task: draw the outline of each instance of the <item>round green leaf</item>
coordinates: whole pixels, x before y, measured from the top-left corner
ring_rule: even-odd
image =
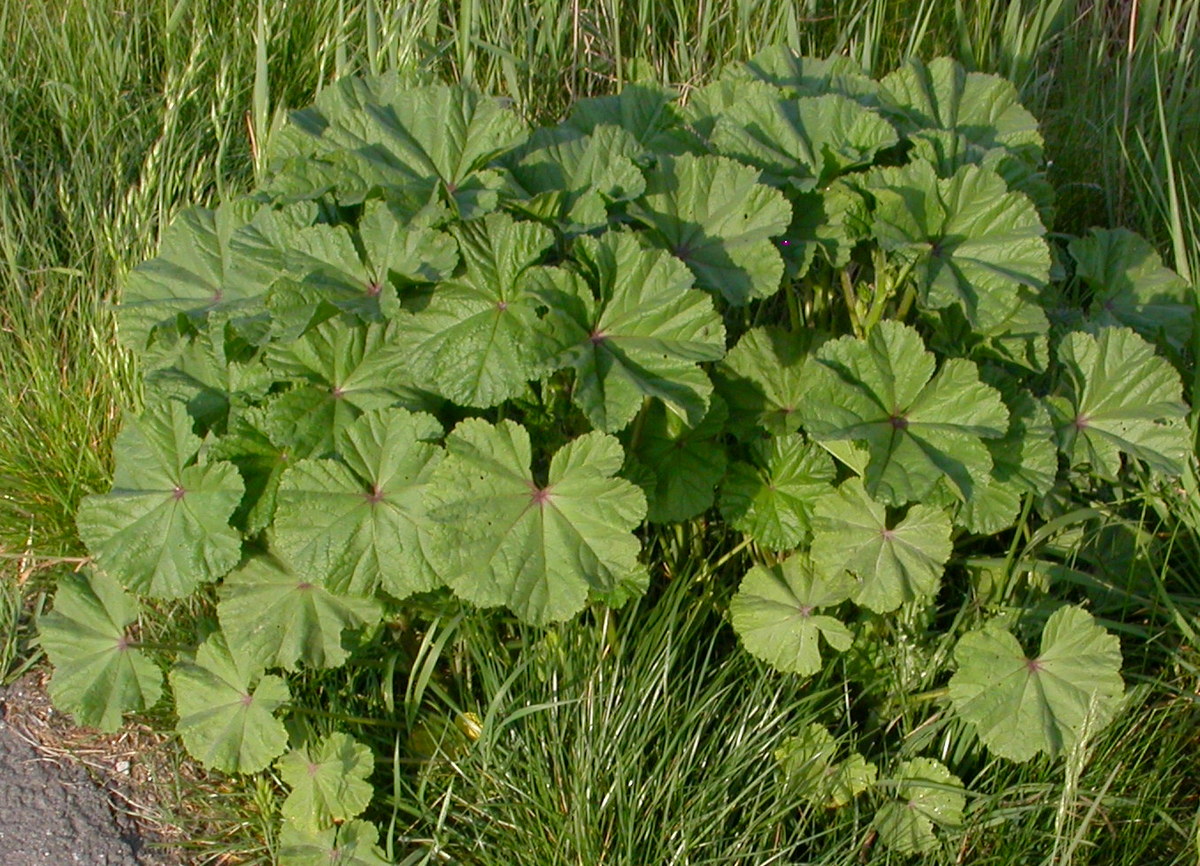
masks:
[[[870,165],[878,151],[896,144],[899,139],[891,125],[877,113],[844,96],[831,94],[812,97],[792,98],[766,83],[747,81],[742,83],[740,96],[717,119],[711,138],[713,146],[720,153],[761,169],[765,180],[776,186],[806,191],[825,186],[837,176],[857,167]]]
[[[278,760],[277,765],[281,778],[291,789],[280,810],[288,826],[316,833],[337,823],[342,823],[362,813],[370,803],[373,791],[369,778],[374,766],[374,759],[370,749],[344,733],[332,733],[318,742],[289,752]]]
[[[224,579],[219,591],[218,615],[230,648],[257,666],[296,670],[299,662],[315,667],[337,667],[345,661],[349,653],[342,645],[342,633],[377,623],[381,615],[380,604],[373,599],[335,594],[313,578],[298,575],[275,558],[256,556]]]
[[[798,554],[773,567],[755,566],[748,571],[730,605],[730,613],[734,629],[749,652],[781,671],[807,676],[818,672],[822,666],[818,637],[839,653],[848,650],[854,638],[845,625],[834,617],[816,614],[819,609],[836,605],[850,597],[856,587],[853,581],[843,570],[832,572],[833,578],[817,571],[807,556]]]
[[[275,675],[262,676],[262,667],[239,654],[232,655],[222,632],[213,632],[199,648],[193,661],[181,660],[169,674],[179,719],[175,727],[189,753],[207,767],[231,773],[253,773],[263,769],[286,749],[288,737],[284,726],[273,714],[290,696],[285,681]]]
[[[461,422],[446,439],[447,456],[435,470],[426,491],[427,512],[434,522],[429,553],[437,571],[460,597],[481,606],[506,605],[523,620],[537,625],[569,618],[583,607],[589,590],[613,594],[626,584],[642,582],[645,570],[637,561],[641,541],[631,532],[646,516],[646,498],[634,484],[615,476],[623,462],[623,449],[614,437],[594,431],[566,444],[551,458],[547,482],[541,484],[532,474],[529,436],[525,428],[507,419],[494,426],[478,418]]]
[[[663,252],[641,248],[632,234],[611,232],[597,240],[586,237],[576,240],[575,250],[583,272],[600,300],[593,300],[591,287],[564,271],[546,271],[540,296],[551,308],[547,318],[562,349],[553,366],[572,366],[576,373],[572,397],[596,427],[609,433],[621,430],[633,419],[646,397],[656,397],[695,426],[704,418],[712,385],[699,363],[721,359],[725,351],[725,328],[708,295],[691,287],[694,278],[683,264]]]
[[[492,407],[523,392],[529,380],[544,373],[554,351],[538,316],[537,263],[554,240],[550,229],[532,222],[515,222],[507,214],[494,214],[479,222],[459,224],[456,233],[467,270],[459,277],[437,285],[424,306],[398,319],[399,349],[397,360],[419,386],[462,405],[481,408]]]
[[[1185,418],[1187,412],[1177,371],[1164,359],[1154,354],[1154,348],[1133,331],[1125,328],[1102,328],[1097,336],[1079,332],[1066,335],[1057,349],[1063,373],[1061,390],[1065,396],[1051,400],[1060,447],[1074,467],[1088,464],[1101,477],[1115,478],[1120,468],[1120,452],[1142,461],[1152,468],[1170,475],[1180,475],[1191,448],[1191,438]]]
[[[214,581],[234,567],[241,557],[241,537],[228,523],[245,490],[236,468],[226,462],[194,463],[202,441],[191,432],[192,420],[181,403],[171,402],[149,409],[140,418],[129,415],[113,449],[116,463],[112,488],[107,494],[85,497],[75,517],[80,534],[99,567],[132,591],[156,597],[177,598],[188,595],[201,583]]]
[[[431,441],[441,437],[442,428],[432,416],[396,408],[367,413],[338,431],[337,448],[342,460],[302,460],[283,473],[276,498],[277,514],[271,541],[300,576],[335,593],[368,596],[381,586],[398,599],[441,584],[426,557],[428,522],[424,514],[423,495],[442,452]]]
[[[717,367],[715,382],[718,390],[731,409],[731,429],[742,439],[754,438],[761,429],[775,436],[796,433],[800,425],[799,406],[814,378],[814,352],[823,339],[819,332],[807,329],[792,333],[776,327],[759,327],[747,331]]]
[[[800,407],[804,425],[811,438],[865,440],[870,454],[864,481],[869,493],[894,506],[924,499],[944,476],[963,500],[969,501],[977,485],[986,479],[993,463],[983,440],[1003,437],[1009,428],[1008,413],[997,391],[981,382],[975,364],[962,359],[948,359],[935,374],[935,360],[916,331],[903,323],[883,321],[874,328],[866,341],[847,336],[823,345],[816,355],[821,364],[814,369],[814,381]]]
[[[1039,655],[1030,659],[1012,633],[991,625],[965,635],[954,650],[958,669],[949,683],[951,701],[958,715],[975,726],[981,739],[996,755],[1023,762],[1042,751],[1056,756],[1074,743],[1088,720],[1093,733],[1107,723],[1123,689],[1119,640],[1099,626],[1085,610],[1069,605],[1054,612],[1045,623]]]
[[[781,193],[758,182],[758,170],[723,157],[685,155],[678,158],[661,158],[658,169],[648,176],[646,195],[629,206],[630,215],[647,226],[646,241],[672,253],[692,268],[699,288],[723,296],[728,303],[738,306],[773,295],[779,288],[783,273],[783,262],[771,239],[784,233],[791,220],[791,209]]]
[[[78,724],[94,726],[106,731],[116,731],[121,725],[123,712],[153,707],[161,695],[162,674],[158,667],[139,650],[129,636],[128,629],[139,617],[138,604],[110,577],[103,573],[64,574],[59,579],[52,612],[38,618],[39,640],[55,670],[49,684],[49,693],[57,708],[73,714]]]
[[[889,612],[907,602],[932,597],[936,592],[944,566],[952,551],[951,522],[942,510],[924,505],[912,505],[900,522],[890,526],[885,506],[871,498],[859,479],[851,479],[817,501],[814,507],[814,537],[811,553],[815,567],[831,574],[842,568],[858,577],[859,585],[853,598],[855,602],[879,613]]]
[[[1002,176],[976,165],[964,165],[944,181],[927,161],[917,160],[903,167],[876,169],[865,184],[876,202],[873,231],[882,248],[895,254],[901,260],[897,267],[911,268],[922,307],[936,311],[954,305],[980,339],[991,340],[993,350],[1019,361],[1027,355],[1036,359],[1035,369],[1045,367],[1047,320],[1040,311],[1036,293],[1049,282],[1051,257],[1043,226],[1033,202],[1022,193],[1010,192]],[[1034,343],[1025,353],[1006,351],[1002,337],[1026,334]]]
[[[1004,147],[1019,154],[1031,164],[1041,162],[1043,141],[1036,118],[1020,104],[1016,87],[1009,81],[996,75],[967,71],[954,59],[942,56],[926,64],[915,58],[880,80],[880,100],[885,111],[897,120],[903,133],[924,129],[954,130],[966,135],[971,143],[987,148]]]

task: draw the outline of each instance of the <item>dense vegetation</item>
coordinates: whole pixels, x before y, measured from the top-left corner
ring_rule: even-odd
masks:
[[[12,489],[4,529],[18,579],[6,584],[5,665],[12,677],[39,659],[26,611],[54,592],[53,612],[39,619],[61,703],[92,725],[141,707],[208,766],[260,776],[226,815],[240,842],[197,841],[198,852],[328,862],[767,862],[902,858],[911,850],[945,862],[1016,862],[1034,854],[1060,863],[1195,857],[1194,793],[1188,788],[1196,620],[1191,194],[1186,147],[1196,10],[1130,9],[1122,55],[1113,54],[1119,24],[1101,9],[1008,6],[1003,27],[916,7],[906,52],[929,57],[941,38],[969,65],[999,69],[1022,88],[951,61],[903,64],[878,39],[898,10],[870,3],[800,30],[746,6],[739,21],[697,17],[703,35],[689,40],[679,17],[642,29],[656,6],[614,21],[604,50],[565,79],[619,98],[552,101],[547,86],[563,69],[543,42],[480,54],[482,28],[509,26],[515,10],[461,10],[417,27],[372,4],[286,19],[259,10],[255,40],[226,46],[238,70],[182,37],[207,45],[204,8],[179,5],[159,20],[69,6],[55,32],[23,13],[5,19],[19,40],[72,39],[72,26],[118,29],[92,100],[54,103],[54,88],[12,90],[6,338],[23,350],[0,363],[19,405],[0,461]],[[160,68],[164,110],[121,130],[126,149],[96,137],[136,91],[100,89]],[[59,196],[39,227],[28,217],[57,182],[36,167],[70,147],[94,197]],[[324,87],[315,106],[289,122],[273,107],[340,71],[394,69],[365,82]],[[192,199],[222,203],[183,212],[157,254],[121,286],[115,274],[157,248],[146,229]],[[716,77],[699,74],[771,40],[849,59],[803,61],[775,48]],[[603,26],[578,21],[533,32],[594,46]],[[1071,140],[1083,111],[1111,100],[1106,134]],[[421,84],[451,75],[507,93],[511,108],[467,89]],[[94,111],[91,124],[48,138],[36,121]],[[1113,84],[1085,97],[1055,70],[1080,71]],[[131,406],[117,439],[112,493],[101,448]],[[80,553],[73,516],[99,570],[66,566]],[[1174,272],[1148,242],[1118,226],[1131,223],[1170,252]],[[122,166],[120,200],[105,193],[111,159]],[[1070,173],[1113,159],[1111,178]],[[1023,100],[1046,114],[1045,142]],[[84,365],[58,362],[93,345]]]

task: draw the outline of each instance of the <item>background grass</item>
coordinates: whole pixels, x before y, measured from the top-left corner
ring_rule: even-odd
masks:
[[[342,74],[400,69],[412,75],[464,79],[505,97],[534,122],[556,119],[573,100],[648,78],[688,91],[724,65],[778,41],[810,54],[849,54],[878,76],[910,56],[956,55],[967,67],[1008,75],[1044,125],[1051,176],[1059,195],[1056,231],[1125,224],[1150,237],[1185,278],[1200,277],[1200,4],[1187,0],[752,0],[716,4],[705,0],[306,0],[152,0],[136,5],[107,0],[0,0],[0,306],[0,674],[6,681],[38,661],[28,617],[80,550],[72,520],[80,497],[107,487],[110,445],[123,409],[139,403],[137,369],[114,341],[110,308],[126,270],[150,254],[174,212],[246,189],[254,180],[258,145],[324,84]],[[500,720],[494,741],[417,765],[400,761],[408,736],[364,725],[358,733],[398,759],[376,781],[390,792],[396,859],[490,863],[772,862],[761,851],[790,844],[809,862],[885,861],[852,809],[811,835],[805,814],[765,800],[774,748],[793,723],[846,706],[837,669],[805,686],[771,673],[736,651],[702,580],[673,582],[666,598],[599,623],[585,619],[549,633],[524,631],[497,617],[424,633],[425,645],[396,651],[392,670],[444,670],[404,702],[408,732],[473,711]],[[1131,696],[1120,721],[1066,762],[972,763],[969,826],[938,863],[1195,863],[1198,857],[1197,726],[1200,488],[1193,471],[1172,496],[1149,484],[1122,510],[1090,516],[1056,558],[1083,579],[1107,581],[1113,614],[1125,630]],[[272,841],[269,814],[270,784],[221,791],[208,838],[198,834],[188,855],[201,863],[228,857],[270,861]],[[384,695],[383,672],[372,668],[351,685],[315,678],[309,688],[337,715],[360,715],[362,695]],[[909,729],[953,743],[963,739],[916,705],[897,708]],[[1131,554],[1106,571],[1106,540],[1126,530]],[[710,551],[675,548],[676,573],[692,573]],[[914,673],[898,665],[880,687],[909,691]]]

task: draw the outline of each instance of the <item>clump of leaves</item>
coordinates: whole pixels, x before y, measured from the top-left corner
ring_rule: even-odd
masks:
[[[813,61],[777,48],[724,74],[681,106],[669,92],[641,86],[579,105],[563,124],[533,131],[502,103],[466,87],[408,87],[392,76],[337,82],[270,143],[268,180],[252,196],[184,213],[167,232],[159,256],[133,271],[118,310],[121,337],[146,369],[146,411],[128,417],[118,441],[112,490],[85,498],[77,518],[94,567],[61,582],[54,610],[41,623],[58,705],[105,729],[159,701],[165,667],[183,744],[209,767],[255,773],[274,763],[292,792],[284,804],[283,862],[380,862],[376,829],[367,821],[371,757],[343,733],[298,744],[291,684],[308,671],[375,662],[419,609],[413,598],[507,610],[538,626],[641,595],[660,569],[645,541],[661,526],[688,522],[705,545],[742,541],[721,560],[720,578],[740,583],[729,616],[747,650],[779,670],[806,677],[839,663],[859,678],[891,629],[924,615],[958,642],[946,705],[1001,758],[1057,754],[1110,713],[1122,691],[1119,644],[1071,596],[1043,625],[1041,652],[1031,659],[983,599],[970,616],[936,619],[940,599],[974,593],[965,559],[1008,551],[1014,529],[1025,534],[1146,469],[1177,476],[1189,449],[1178,364],[1192,345],[1189,288],[1134,234],[1097,231],[1055,249],[1044,221],[1053,212],[1037,125],[1003,79],[965,71],[953,61],[912,62],[877,83],[843,60]],[[961,783],[941,763],[912,756],[885,782],[876,830],[898,852],[925,851],[962,813]],[[808,805],[840,806],[875,786],[875,764],[859,754],[835,762],[831,736],[819,725],[780,749],[781,774]],[[180,651],[138,645],[139,600],[198,596],[216,600],[198,646]],[[1078,298],[1078,309],[1052,318],[1047,299]]]

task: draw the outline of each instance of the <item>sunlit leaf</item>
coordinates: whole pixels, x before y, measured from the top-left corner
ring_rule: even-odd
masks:
[[[637,560],[641,544],[632,531],[645,517],[646,505],[643,493],[629,481],[614,477],[623,463],[623,449],[614,437],[596,432],[577,438],[559,450],[551,459],[547,481],[538,480],[531,469],[531,449],[527,431],[507,419],[494,426],[478,418],[461,422],[446,438],[446,457],[434,472],[426,494],[427,512],[436,524],[429,553],[437,571],[462,598],[482,606],[506,605],[525,621],[536,624],[570,618],[583,607],[589,590],[610,594],[627,582],[639,580],[645,569]]]
[[[339,459],[313,459],[297,461],[284,472],[276,497],[277,515],[271,541],[299,575],[334,592],[368,596],[381,586],[398,599],[440,584],[425,555],[428,528],[422,498],[442,451],[432,443],[443,435],[441,425],[431,416],[396,408],[370,411],[339,430],[335,444]]]
[[[815,567],[829,574],[844,569],[857,577],[859,584],[853,598],[855,602],[879,613],[890,612],[906,602],[931,597],[936,591],[945,564],[952,550],[950,520],[941,509],[920,504],[911,506],[901,520],[890,519],[883,504],[871,498],[859,479],[851,479],[816,501],[813,511],[814,538],[811,553]]]
[[[733,463],[721,488],[720,505],[722,516],[735,528],[750,535],[763,545],[773,550],[783,550],[797,546],[810,537],[813,506],[819,496],[830,490],[835,474],[833,463],[827,453],[798,434],[754,441],[750,447],[751,461]]]
[[[129,416],[114,445],[115,471],[112,488],[107,494],[85,497],[75,518],[81,536],[100,568],[134,592],[158,597],[175,598],[187,595],[201,583],[214,581],[236,566],[241,554],[241,537],[228,523],[243,494],[243,483],[232,463],[198,460],[201,440],[192,433],[192,421],[182,403],[170,402],[148,410],[142,417]]]
[[[1152,468],[1171,475],[1180,475],[1192,446],[1178,373],[1132,330],[1121,328],[1102,328],[1097,336],[1077,332],[1066,335],[1057,349],[1063,373],[1062,386],[1063,396],[1050,399],[1060,447],[1074,466],[1089,465],[1093,471],[1107,478],[1115,478],[1120,468],[1120,453],[1142,461]]]
[[[646,194],[628,208],[631,215],[647,227],[644,237],[653,245],[666,250],[685,262],[695,274],[698,287],[717,294],[736,307],[772,295],[779,289],[784,264],[771,238],[783,234],[791,219],[791,209],[780,193],[758,182],[759,171],[723,157],[707,155],[698,157],[686,154],[676,159],[662,158],[659,167],[648,175]]]
[[[1030,658],[1012,633],[993,625],[965,634],[954,651],[958,669],[950,681],[950,699],[959,716],[974,725],[984,743],[996,755],[1022,762],[1043,751],[1056,756],[1073,745],[1087,722],[1093,734],[1108,722],[1122,689],[1120,643],[1081,608],[1066,605],[1051,614],[1043,630],[1039,654]]]
[[[370,803],[373,788],[368,780],[375,764],[370,748],[344,733],[337,732],[307,746],[288,752],[277,761],[280,778],[292,789],[280,808],[286,825],[316,833],[337,823],[342,823],[362,813]]]
[[[795,554],[774,567],[755,566],[747,572],[730,604],[730,615],[734,629],[749,652],[781,671],[807,676],[818,672],[822,666],[820,647],[821,640],[836,652],[843,652],[850,648],[853,638],[846,626],[833,616],[816,613],[823,608],[832,607],[849,598],[856,588],[854,581],[842,569],[827,573],[816,570],[807,555]]]
[[[864,479],[868,493],[893,506],[923,499],[944,476],[962,499],[969,501],[976,486],[985,480],[993,464],[983,440],[1001,438],[1008,430],[1008,413],[996,390],[980,382],[976,365],[961,359],[949,359],[935,372],[935,356],[926,350],[918,332],[906,325],[883,320],[865,341],[848,336],[825,344],[818,350],[814,379],[800,406],[804,427],[813,439],[847,439],[865,441],[871,456]]]
[[[274,675],[262,676],[262,666],[231,652],[221,632],[214,632],[198,649],[194,661],[180,660],[169,675],[179,718],[176,727],[189,754],[207,767],[231,773],[253,773],[263,769],[286,749],[288,737],[283,725],[273,714],[290,696],[285,681]]]
[[[709,296],[692,288],[692,275],[682,263],[660,251],[643,249],[630,234],[610,232],[598,240],[579,238],[575,247],[586,281],[562,271],[550,272],[538,295],[552,308],[548,321],[561,348],[553,366],[572,366],[577,374],[572,396],[596,427],[607,432],[618,432],[633,419],[646,397],[656,397],[695,426],[705,416],[712,385],[699,363],[719,359],[725,352],[725,330]]]
[[[53,611],[38,619],[39,641],[55,670],[49,684],[49,693],[56,707],[73,715],[77,723],[115,732],[120,726],[125,712],[150,708],[161,696],[162,673],[156,665],[139,650],[129,628],[139,617],[139,605],[111,578],[101,573],[85,573],[59,576]]]
[[[379,620],[382,611],[378,602],[370,598],[342,595],[330,591],[318,580],[290,569],[274,557],[255,556],[224,579],[219,591],[218,615],[230,648],[249,662],[267,668],[281,667],[296,671],[300,662],[313,667],[338,667],[350,655],[343,645],[343,633],[373,624]]]

